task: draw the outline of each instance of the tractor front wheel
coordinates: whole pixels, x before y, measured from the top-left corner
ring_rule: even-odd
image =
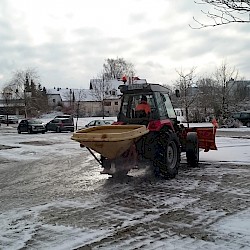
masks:
[[[166,178],[173,178],[178,174],[178,170],[180,162],[180,146],[178,138],[175,133],[171,131],[167,131],[165,132],[160,134],[160,135],[158,139],[155,157],[153,162],[156,175],[161,175],[165,177]]]

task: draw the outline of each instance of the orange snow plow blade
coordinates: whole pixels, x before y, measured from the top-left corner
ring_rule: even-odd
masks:
[[[199,147],[205,149],[205,153],[206,152],[210,150],[217,150],[216,144],[215,143],[215,139],[216,129],[214,128],[197,128],[197,134],[199,142]]]
[[[199,142],[199,148],[203,148],[205,152],[208,152],[210,150],[217,150],[216,143],[215,145],[215,140],[216,128],[214,127],[209,127],[207,128],[196,128],[196,130]]]
[[[199,148],[202,148],[206,152],[210,150],[217,150],[217,147],[215,142],[216,128],[214,127],[195,127],[191,128],[187,128],[186,131],[187,132],[196,132],[198,137],[199,144]]]
[[[131,147],[131,145],[143,135],[150,131],[143,125],[105,125],[101,126],[79,130],[73,133],[71,139],[77,141],[82,145],[88,148],[92,149],[103,156],[109,159],[114,159],[118,157]]]

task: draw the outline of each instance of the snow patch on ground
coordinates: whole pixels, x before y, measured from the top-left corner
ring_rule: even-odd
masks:
[[[200,154],[200,161],[203,162],[213,162],[241,164],[245,164],[250,165],[250,140],[248,139],[239,139],[223,137],[217,137],[216,139],[216,143],[218,150],[212,150],[208,152],[201,151]]]
[[[33,207],[26,209],[15,209],[0,215],[1,224],[0,225],[0,247],[4,250],[12,250],[24,248],[29,249],[29,244],[32,244],[32,248],[37,247],[41,249],[63,250],[76,248],[93,242],[97,242],[103,238],[112,235],[114,229],[90,229],[82,227],[61,225],[56,223],[50,224],[41,223],[42,213],[52,208],[74,208],[91,209],[92,204],[90,202],[60,201]],[[112,245],[105,246],[105,241],[101,249],[113,250],[120,249],[135,249],[139,248],[148,250],[155,249],[184,250],[188,249],[192,250],[203,249],[212,250],[241,249],[250,249],[246,246],[250,246],[250,209],[249,209],[220,220],[207,229],[209,231],[217,232],[215,240],[210,242],[196,239],[192,237],[184,237],[181,235],[170,235],[170,232],[158,231],[158,237],[149,235],[146,241],[144,236],[142,242],[138,235],[136,240],[132,237]],[[122,225],[122,227],[132,227],[134,223],[138,223],[138,219],[143,223],[149,222],[155,219],[152,215],[146,217],[138,211],[138,213],[125,218],[127,225]],[[44,242],[43,239],[45,237],[52,240]],[[112,216],[115,217],[114,213]]]
[[[98,237],[109,236],[109,230],[87,229],[60,225],[56,223],[54,225],[41,223],[40,221],[42,212],[51,208],[59,207],[59,208],[63,207],[68,208],[68,207],[77,208],[91,208],[90,202],[83,203],[68,201],[60,201],[30,208],[28,209],[17,209],[4,213],[0,214],[0,249],[13,250],[29,247],[29,243],[35,238],[39,249],[65,250],[74,248],[81,244],[87,243],[90,244],[94,240],[98,240]],[[43,237],[50,238],[49,236],[53,236],[50,241],[43,242]]]
[[[18,208],[7,211],[0,214],[0,249],[7,250],[14,250],[22,248],[28,248],[31,244],[33,249],[55,249],[71,249],[97,242],[109,237],[117,232],[126,232],[127,228],[133,229],[136,224],[140,231],[140,223],[147,225],[159,219],[162,213],[167,214],[192,204],[190,212],[196,215],[195,225],[184,225],[191,228],[204,221],[208,220],[207,234],[213,234],[213,240],[199,240],[191,235],[179,235],[159,229],[145,237],[138,234],[135,240],[132,235],[111,245],[103,243],[101,249],[126,249],[126,250],[139,248],[148,250],[155,249],[184,250],[188,249],[193,250],[204,249],[221,250],[250,249],[250,208],[229,216],[222,210],[212,209],[208,211],[197,208],[195,204],[204,199],[182,195],[182,191],[195,190],[201,184],[207,192],[216,192],[219,178],[217,169],[208,166],[216,162],[228,164],[250,165],[250,140],[221,137],[216,137],[217,151],[200,152],[200,161],[205,164],[210,177],[217,176],[216,182],[211,179],[193,180],[187,171],[188,178],[171,180],[164,182],[163,192],[159,194],[160,198],[143,196],[143,192],[137,193],[125,183],[122,187],[123,191],[132,197],[123,204],[123,196],[114,203],[110,201],[103,204],[115,206],[116,210],[102,211],[104,217],[110,217],[112,221],[125,221],[115,227],[114,224],[103,225],[102,229],[96,228],[87,228],[85,224],[81,226],[64,225],[59,222],[49,223],[44,217],[45,213],[53,217],[53,209],[57,210],[57,216],[63,211],[70,214],[71,208],[79,211],[96,209],[96,203],[100,208],[108,193],[94,195],[84,201],[59,200],[42,205],[25,208]],[[30,135],[26,134],[18,135],[15,127],[6,127],[2,126],[0,130],[5,129],[5,133],[0,133],[1,145],[21,147],[17,148],[0,150],[0,159],[7,159],[11,161],[18,161],[31,160],[63,155],[78,155],[87,150],[79,147],[79,143],[70,139],[72,133],[52,133]],[[99,175],[99,167],[91,172],[86,172],[85,179],[90,182],[97,179],[107,179],[106,175]],[[245,197],[250,193],[246,186],[241,189],[242,194],[236,189],[226,188],[227,193],[233,192]],[[176,185],[179,189],[176,197],[165,197],[167,187],[172,191],[176,189]],[[130,207],[132,202],[136,201],[142,198],[141,204],[146,206],[137,210]],[[81,166],[83,168],[91,164],[93,157],[89,154],[84,160]],[[83,127],[90,121],[97,118],[79,118],[79,125]],[[144,181],[140,185],[144,190],[154,185]],[[118,184],[111,187],[118,194],[122,186]],[[196,169],[195,176],[204,174],[204,169]],[[238,168],[229,168],[222,171],[238,172]],[[184,222],[172,221],[173,225],[183,226]],[[47,142],[52,145],[40,145],[34,142]],[[147,203],[154,203],[153,207],[147,208]],[[250,128],[238,128],[233,130],[241,131]],[[44,122],[51,118],[42,118]],[[245,174],[250,168],[244,168]],[[77,175],[75,181],[82,177]],[[100,245],[92,249],[100,249]],[[6,166],[0,164],[2,169]],[[145,233],[145,227],[142,232]]]
[[[224,249],[250,249],[250,209],[248,209],[241,212],[231,215],[224,219],[222,219],[216,223],[211,226],[211,229],[216,232],[217,232],[217,240],[220,244],[224,244]],[[228,238],[227,242],[221,242],[221,241],[222,236],[224,238]]]

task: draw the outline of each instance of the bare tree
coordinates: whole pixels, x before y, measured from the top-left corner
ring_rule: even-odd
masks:
[[[238,76],[238,72],[235,68],[231,68],[224,60],[216,70],[215,75],[215,79],[218,85],[220,90],[219,92],[220,102],[221,116],[225,118],[228,114],[228,108],[229,106],[232,101],[232,96],[231,92],[233,87],[235,86],[229,83],[233,81],[231,80],[236,80]]]
[[[189,109],[192,103],[196,100],[197,94],[198,93],[193,93],[195,88],[193,88],[195,76],[195,68],[193,67],[188,73],[184,73],[183,70],[177,71],[178,75],[179,75],[179,79],[176,83],[176,86],[179,88],[180,92],[181,105],[185,110],[186,117],[188,126],[189,126]]]
[[[110,92],[112,87],[112,85],[110,81],[105,79],[104,75],[103,73],[101,78],[93,79],[92,84],[92,94],[95,99],[96,100],[100,102],[101,102],[101,108],[103,119],[105,115],[104,109],[105,99],[106,99],[110,96]]]
[[[250,1],[248,0],[199,0],[194,2],[197,4],[208,6],[208,5],[212,6],[212,11],[206,11],[202,10],[202,13],[212,22],[205,24],[203,22],[199,21],[194,17],[193,18],[198,25],[198,27],[191,27],[198,29],[206,27],[212,27],[233,23],[249,23],[250,21],[249,15],[250,13]]]
[[[241,105],[243,100],[247,101],[248,91],[248,81],[240,81],[236,80],[238,77],[238,72],[234,67],[230,67],[224,60],[220,66],[215,69],[213,76],[209,77],[201,78],[196,81],[195,82],[194,67],[187,73],[183,73],[183,71],[176,72],[179,74],[179,79],[177,82],[177,86],[180,90],[179,106],[185,109],[186,117],[188,122],[190,121],[191,117],[202,120],[208,117],[215,116],[219,118],[219,122],[223,122],[226,118],[230,117],[230,113],[237,110],[237,107]]]
[[[25,70],[18,70],[14,72],[11,79],[7,85],[12,91],[13,95],[12,94],[12,98],[23,102],[24,108],[24,112],[26,118],[29,114],[37,115],[36,114],[40,112],[38,111],[45,110],[47,107],[46,103],[47,103],[46,89],[41,87],[41,83],[38,83],[39,77],[36,70],[34,69],[29,69],[29,68]]]
[[[105,112],[104,108],[105,104],[105,99],[109,98],[111,94],[110,95],[112,88],[112,84],[111,80],[116,79],[120,79],[125,75],[131,79],[132,79],[133,76],[135,71],[134,72],[134,67],[132,63],[126,62],[123,58],[111,59],[108,58],[103,65],[103,69],[102,72],[97,78],[92,80],[91,83],[92,94],[95,99],[96,100],[101,102],[101,106],[102,114],[103,118],[105,116]]]
[[[79,89],[74,91],[75,105],[76,121],[76,131],[78,128],[78,119],[80,115],[81,106],[81,102],[86,98],[86,95],[83,89]]]
[[[197,82],[197,85],[199,89],[199,94],[197,97],[197,105],[199,108],[200,115],[204,117],[205,118],[209,116],[214,116],[214,114],[216,114],[219,109],[218,104],[219,103],[218,94],[219,90],[215,80],[211,77],[202,77],[204,78],[200,78]]]
[[[134,66],[132,63],[125,61],[123,58],[109,59],[110,58],[106,59],[104,64],[103,65],[103,75],[105,80],[117,79],[123,77],[121,76],[125,75],[128,77],[133,77],[135,73]]]

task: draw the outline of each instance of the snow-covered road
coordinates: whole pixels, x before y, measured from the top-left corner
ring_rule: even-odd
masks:
[[[245,137],[241,138],[217,137],[216,140],[219,150],[206,153],[201,152],[200,158],[201,162],[199,168],[188,168],[184,157],[177,177],[172,180],[157,179],[146,169],[132,170],[128,177],[122,180],[116,180],[100,174],[100,167],[86,149],[81,149],[78,144],[70,139],[71,133],[24,134],[18,135],[15,128],[2,128],[0,130],[0,200],[0,249],[181,249],[250,249],[250,140]]]

